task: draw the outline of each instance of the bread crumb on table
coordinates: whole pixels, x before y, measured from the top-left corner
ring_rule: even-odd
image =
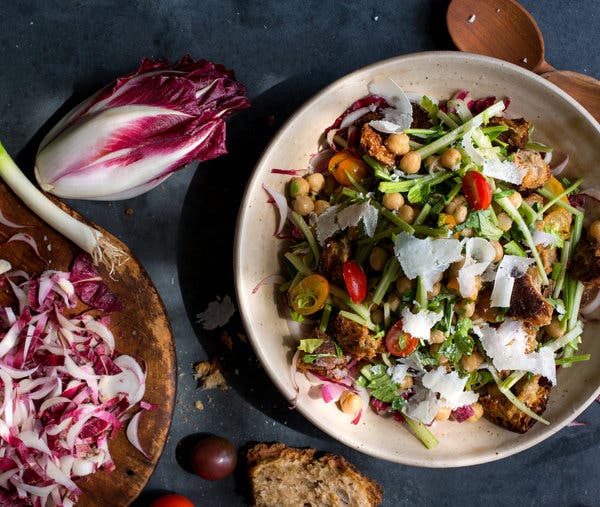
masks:
[[[194,364],[194,376],[198,383],[198,387],[205,389],[213,389],[220,388],[224,390],[229,389],[226,381],[221,372],[217,358],[214,358],[209,361],[202,361]]]

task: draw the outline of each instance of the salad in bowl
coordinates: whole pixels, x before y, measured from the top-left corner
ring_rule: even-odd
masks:
[[[481,85],[470,90],[446,84],[444,95],[420,88],[385,61],[376,72],[361,70],[353,81],[353,99],[329,108],[329,118],[320,113],[320,130],[312,130],[313,146],[301,162],[292,149],[289,165],[280,149],[274,159],[268,151],[259,168],[263,181],[252,181],[254,197],[270,202],[274,252],[269,253],[271,272],[258,279],[252,293],[268,296],[263,282],[272,282],[272,307],[289,330],[279,334],[280,350],[277,377],[266,359],[263,337],[250,335],[264,365],[291,403],[333,436],[374,455],[406,463],[433,466],[463,465],[493,459],[530,446],[568,422],[569,415],[552,415],[578,377],[584,380],[594,359],[584,328],[597,304],[598,266],[595,253],[600,231],[592,181],[579,175],[567,143],[557,143],[543,130],[549,120],[519,109],[522,93],[489,94]],[[272,353],[274,333],[266,332],[268,338],[267,356]],[[319,95],[298,116],[315,110]],[[461,437],[465,455],[455,460],[451,454],[461,448]],[[275,278],[274,259],[281,268]],[[596,379],[587,390],[597,391]],[[246,296],[240,297],[244,316]],[[253,321],[264,317],[256,311]]]

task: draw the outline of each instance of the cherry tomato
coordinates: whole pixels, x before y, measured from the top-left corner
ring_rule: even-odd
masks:
[[[462,190],[470,207],[474,210],[483,210],[488,208],[492,201],[492,190],[490,185],[482,174],[476,171],[468,171],[463,178],[462,186]]]
[[[351,187],[353,186],[349,176],[355,181],[359,183],[370,175],[370,170],[368,165],[361,159],[357,157],[350,152],[346,151],[341,151],[332,157],[328,164],[328,168],[338,183],[345,186]]]
[[[400,319],[389,329],[386,335],[386,347],[389,353],[395,356],[402,357],[408,356],[410,354],[418,347],[419,339],[403,331],[402,322]]]
[[[169,494],[163,496],[156,500],[151,504],[151,507],[195,507],[193,503],[185,497],[180,495],[174,494]]]
[[[329,294],[329,283],[323,276],[316,274],[307,276],[296,285],[288,291],[289,302],[294,311],[302,315],[309,315],[318,311],[324,307],[327,298]]]
[[[359,263],[350,259],[343,264],[343,277],[347,291],[350,297],[355,304],[358,304],[362,302],[366,296],[367,290],[367,278]]]
[[[194,472],[205,480],[220,480],[230,475],[234,470],[237,463],[237,452],[233,444],[228,440],[221,437],[214,436],[201,439],[195,446],[192,452],[191,459],[191,466]]]

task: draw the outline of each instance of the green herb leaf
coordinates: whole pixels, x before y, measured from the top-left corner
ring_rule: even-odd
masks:
[[[324,343],[324,339],[318,339],[312,338],[314,339],[304,339],[300,340],[300,343],[297,349],[310,354],[311,354],[319,347]]]

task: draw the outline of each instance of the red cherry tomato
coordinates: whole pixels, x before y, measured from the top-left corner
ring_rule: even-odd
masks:
[[[225,438],[213,436],[199,441],[195,446],[192,452],[191,460],[192,468],[197,475],[207,480],[220,480],[230,475],[233,471],[237,463],[237,451],[233,444]]]
[[[156,500],[151,504],[151,507],[195,507],[193,503],[185,497],[180,495],[174,494],[170,494],[163,496]]]
[[[389,329],[386,335],[386,347],[389,353],[395,356],[402,357],[408,356],[410,354],[418,347],[419,339],[403,331],[402,322],[400,319]]]
[[[350,260],[345,262],[343,266],[343,276],[347,291],[350,297],[355,304],[359,304],[365,299],[367,291],[367,279],[365,274],[360,265],[355,261]]]
[[[470,207],[474,210],[483,210],[488,208],[492,201],[492,189],[490,185],[482,174],[476,171],[468,171],[463,178],[462,186],[462,190]]]

